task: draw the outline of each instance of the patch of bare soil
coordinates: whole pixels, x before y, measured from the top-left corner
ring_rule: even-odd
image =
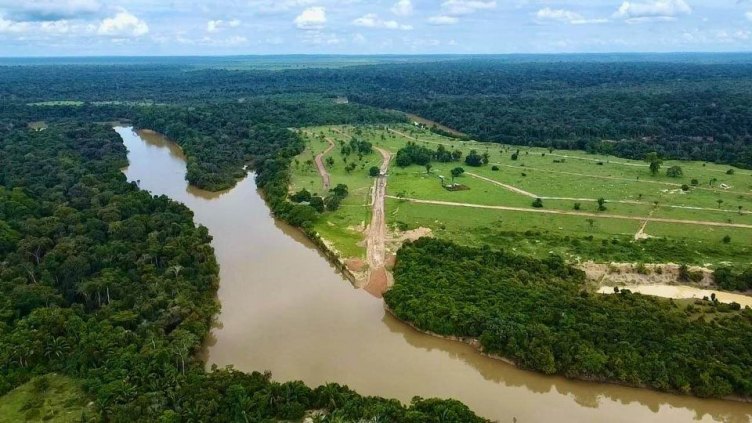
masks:
[[[366,263],[362,260],[358,258],[352,258],[345,260],[345,265],[347,266],[348,270],[354,273],[358,273],[364,271],[366,267]]]
[[[391,277],[384,266],[372,270],[369,275],[368,284],[363,289],[375,297],[382,298],[384,293],[388,290],[391,285]]]
[[[712,270],[705,267],[693,266],[688,269],[692,273],[702,274],[702,279],[696,282],[679,281],[679,271],[680,265],[671,263],[665,264],[648,264],[640,265],[632,263],[610,263],[606,264],[590,262],[586,262],[577,266],[586,273],[587,278],[606,286],[663,284],[672,285],[688,285],[697,287],[708,288],[714,287],[713,282]]]

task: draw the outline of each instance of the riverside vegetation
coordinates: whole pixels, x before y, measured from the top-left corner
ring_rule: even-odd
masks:
[[[196,354],[207,334],[216,311],[217,265],[206,228],[194,226],[190,209],[163,196],[153,197],[127,181],[119,170],[127,164],[123,143],[108,125],[72,123],[69,117],[63,122],[49,124],[43,132],[26,128],[22,121],[6,120],[0,131],[0,274],[2,297],[0,304],[0,394],[0,405],[31,419],[44,411],[34,401],[15,405],[20,397],[12,388],[33,389],[52,372],[73,378],[74,382],[59,385],[59,389],[83,393],[94,403],[90,406],[79,397],[76,411],[84,421],[261,421],[300,419],[311,411],[324,421],[378,418],[393,421],[433,421],[440,416],[451,421],[483,421],[457,401],[416,398],[408,407],[394,400],[362,396],[337,383],[311,389],[300,382],[275,383],[269,373],[243,373],[228,369],[205,370]],[[273,186],[284,186],[286,157],[277,151],[259,167],[259,177],[273,199]],[[268,137],[288,133],[271,127]],[[60,409],[44,413],[54,417]],[[265,140],[268,134],[261,132],[258,139]]]
[[[610,381],[708,397],[750,397],[752,390],[749,375],[752,369],[752,310],[710,300],[672,300],[634,294],[625,289],[618,295],[593,294],[586,290],[584,273],[569,266],[556,256],[541,260],[491,250],[459,246],[450,242],[425,238],[401,247],[395,272],[396,285],[384,295],[386,303],[397,316],[423,330],[442,335],[479,339],[483,351],[510,359],[517,365],[549,374],[558,374],[591,380]]]
[[[298,382],[276,383],[265,373],[246,374],[225,368],[206,372],[196,353],[216,313],[217,268],[206,229],[194,226],[190,210],[164,197],[152,197],[125,181],[119,169],[126,164],[122,144],[108,126],[91,123],[127,120],[174,137],[188,156],[188,180],[211,191],[231,187],[249,165],[276,216],[304,229],[313,238],[322,214],[309,204],[288,202],[291,164],[306,144],[291,128],[335,124],[395,124],[405,118],[367,106],[413,111],[479,139],[560,149],[576,149],[641,159],[654,150],[663,159],[694,159],[751,167],[749,64],[720,62],[704,65],[681,63],[510,63],[495,59],[469,59],[450,62],[282,71],[195,69],[180,64],[158,65],[0,67],[0,163],[0,267],[3,298],[0,304],[0,393],[7,393],[41,375],[57,373],[70,377],[95,404],[82,410],[83,419],[122,421],[254,421],[300,419],[309,412],[323,411],[323,419],[381,419],[407,421],[482,421],[458,401],[415,399],[408,407],[391,400],[361,396],[336,383],[312,389]],[[478,338],[486,350],[540,371],[716,397],[750,395],[750,311],[712,302],[682,303],[629,294],[598,296],[581,292],[582,275],[556,258],[534,259],[424,239],[399,252],[396,287],[385,298],[397,315],[425,331]],[[747,273],[736,268],[729,271],[728,284],[741,287]],[[333,104],[339,95],[351,98],[350,104]]]

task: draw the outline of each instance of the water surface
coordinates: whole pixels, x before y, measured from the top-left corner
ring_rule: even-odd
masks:
[[[574,381],[521,370],[496,360],[483,357],[469,346],[420,334],[385,313],[382,301],[352,287],[298,231],[274,220],[256,189],[253,178],[249,177],[228,192],[211,193],[187,187],[184,156],[176,145],[153,133],[135,133],[131,128],[117,127],[128,148],[130,165],[124,172],[128,178],[155,194],[165,194],[194,210],[196,221],[208,227],[221,268],[219,296],[222,306],[219,322],[207,347],[207,365],[232,365],[241,371],[270,370],[277,381],[301,380],[312,386],[334,381],[348,385],[362,394],[397,398],[408,403],[412,396],[454,398],[464,402],[480,415],[503,422],[589,422],[651,422],[714,421],[748,422],[752,416],[752,405],[718,400],[706,400],[618,386]]]

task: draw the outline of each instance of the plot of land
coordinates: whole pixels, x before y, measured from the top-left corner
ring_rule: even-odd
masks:
[[[293,166],[292,192],[306,187],[311,192],[324,191],[321,180],[311,159],[321,153],[323,160],[332,157],[327,167],[332,187],[341,182],[349,186],[351,194],[338,211],[325,214],[315,227],[344,257],[366,258],[365,228],[370,220],[370,191],[373,181],[368,172],[372,166],[379,166],[381,158],[377,152],[361,157],[342,154],[341,147],[354,138],[369,141],[376,147],[395,153],[410,141],[435,151],[441,144],[449,151],[460,150],[463,158],[458,161],[444,163],[433,160],[431,170],[415,165],[400,167],[393,161],[389,169],[386,208],[386,222],[391,231],[427,228],[435,235],[471,245],[491,245],[540,256],[554,252],[574,260],[677,262],[714,265],[723,262],[748,265],[752,259],[752,176],[750,171],[710,163],[667,161],[654,176],[645,162],[587,153],[464,141],[438,135],[411,125],[401,125],[388,128],[375,126],[306,128],[308,147]],[[450,192],[442,186],[452,180],[450,170],[460,165],[466,172],[455,180],[469,189]],[[487,155],[488,164],[478,167],[467,166],[463,160],[472,150]],[[674,165],[682,168],[681,177],[667,177],[666,170]],[[334,140],[336,147],[322,155],[328,144],[327,139]],[[542,207],[532,207],[532,201],[541,198]]]

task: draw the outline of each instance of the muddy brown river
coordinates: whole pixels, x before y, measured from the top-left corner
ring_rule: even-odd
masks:
[[[270,370],[277,381],[300,380],[311,385],[335,382],[348,385],[362,394],[396,398],[408,403],[412,396],[451,398],[461,400],[482,416],[502,422],[602,422],[749,421],[752,417],[752,404],[715,400],[706,400],[619,386],[575,381],[524,371],[499,361],[483,357],[469,346],[421,334],[384,313],[383,301],[352,287],[299,232],[273,219],[250,176],[228,192],[210,193],[189,187],[185,182],[185,157],[176,145],[153,133],[136,133],[129,127],[116,127],[129,151],[130,166],[124,171],[128,178],[154,194],[164,194],[187,205],[195,214],[195,220],[209,229],[221,268],[218,296],[222,306],[218,327],[214,330],[206,348],[207,365],[231,365],[240,370]]]

